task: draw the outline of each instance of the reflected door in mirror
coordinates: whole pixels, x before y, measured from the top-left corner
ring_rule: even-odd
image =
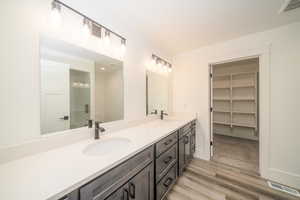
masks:
[[[70,114],[69,107],[69,75],[70,77],[69,69],[69,65],[63,63],[55,62],[47,60],[41,60],[41,130],[42,134],[66,130],[70,128],[70,122],[69,118]]]

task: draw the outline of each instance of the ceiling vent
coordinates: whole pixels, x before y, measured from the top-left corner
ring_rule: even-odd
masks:
[[[285,12],[298,8],[300,8],[300,0],[286,0],[282,7],[279,11],[279,13]]]

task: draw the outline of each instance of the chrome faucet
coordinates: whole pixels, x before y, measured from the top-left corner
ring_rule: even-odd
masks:
[[[158,114],[158,112],[156,108],[155,110],[150,113],[151,114]]]
[[[100,131],[101,133],[105,131],[105,128],[101,127],[100,126],[100,122],[96,121],[95,124],[95,134],[94,139],[96,140],[100,138]]]
[[[164,115],[168,115],[166,112],[165,114],[163,110],[161,110],[160,115],[160,119],[163,120],[164,119]]]

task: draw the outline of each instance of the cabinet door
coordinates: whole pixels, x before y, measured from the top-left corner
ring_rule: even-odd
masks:
[[[129,199],[132,200],[153,200],[154,198],[154,167],[152,163],[151,165],[149,165],[140,172],[129,181],[128,183]],[[127,198],[123,199],[126,200],[126,199]]]
[[[194,152],[195,154],[195,150],[196,144],[195,146],[196,138],[195,131],[193,130],[190,137],[191,143],[191,156],[193,159]]]
[[[107,198],[104,200],[129,200],[129,195],[128,184],[125,184],[125,185],[114,192]]]
[[[184,137],[180,139],[178,143],[178,172],[179,176],[182,175],[184,169],[185,163],[184,165],[185,161],[185,141]]]
[[[190,162],[192,158],[191,149],[191,133],[189,133],[185,136],[184,137],[184,146],[185,144],[184,148],[185,150],[184,163],[185,168],[189,162]]]
[[[192,158],[191,137],[191,133],[188,133],[179,140],[178,153],[178,173],[179,177],[183,173],[184,169],[191,160]]]

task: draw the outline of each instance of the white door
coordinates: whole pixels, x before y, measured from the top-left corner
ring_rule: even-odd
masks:
[[[69,82],[69,70],[70,66],[67,64],[55,62],[47,60],[41,60],[41,133],[43,134],[53,132],[62,131],[70,128],[70,108],[69,101],[70,97]]]

